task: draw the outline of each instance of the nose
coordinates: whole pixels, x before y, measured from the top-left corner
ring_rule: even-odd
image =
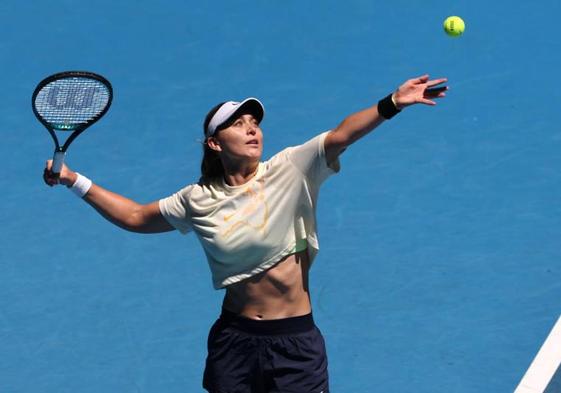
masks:
[[[256,133],[256,125],[252,123],[249,123],[248,125],[247,132],[248,134],[253,135]]]

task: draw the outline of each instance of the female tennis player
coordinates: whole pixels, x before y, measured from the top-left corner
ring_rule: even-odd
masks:
[[[326,349],[323,338],[313,321],[307,274],[319,248],[315,213],[319,189],[324,180],[339,170],[338,156],[349,146],[404,108],[417,103],[435,105],[434,99],[445,96],[446,87],[436,87],[446,82],[445,78],[431,80],[425,75],[407,81],[394,92],[371,107],[348,116],[335,129],[319,134],[301,145],[283,150],[267,161],[262,162],[263,136],[260,125],[265,109],[257,99],[220,103],[209,112],[204,122],[204,155],[200,180],[161,200],[143,205],[106,190],[65,166],[58,177],[52,174],[49,160],[44,172],[44,180],[48,185],[61,184],[68,186],[109,221],[127,230],[145,233],[157,233],[177,229],[182,233],[195,232],[204,248],[210,267],[215,289],[226,288],[221,315],[210,330],[203,386],[208,392],[266,392],[325,393],[329,392]]]

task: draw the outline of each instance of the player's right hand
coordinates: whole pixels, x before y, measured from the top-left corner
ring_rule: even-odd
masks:
[[[44,169],[43,178],[46,184],[52,187],[53,186],[59,184],[69,187],[73,185],[77,178],[77,174],[74,172],[64,164],[63,165],[60,173],[55,175],[52,171],[53,160],[48,160]]]

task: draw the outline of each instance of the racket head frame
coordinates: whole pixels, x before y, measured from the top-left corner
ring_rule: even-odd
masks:
[[[32,95],[32,109],[37,119],[45,126],[52,138],[55,144],[55,152],[66,152],[68,147],[77,136],[87,128],[96,122],[107,112],[111,105],[113,96],[113,91],[111,83],[107,79],[100,75],[92,72],[84,71],[65,71],[51,75],[39,82]],[[105,85],[108,91],[108,102],[101,112],[88,121],[75,127],[72,133],[68,138],[61,147],[55,132],[55,128],[40,115],[35,104],[37,95],[45,86],[54,81],[62,79],[81,78],[79,77],[93,79],[98,81]]]

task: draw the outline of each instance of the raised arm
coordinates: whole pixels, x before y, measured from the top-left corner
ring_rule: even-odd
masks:
[[[109,221],[118,226],[129,231],[141,233],[157,233],[170,231],[174,229],[161,214],[159,208],[158,201],[143,205],[105,189],[93,183],[83,198],[83,199]],[[52,186],[59,184],[70,187],[76,182],[78,175],[74,172],[64,165],[62,169],[59,177],[55,177],[51,171],[52,161],[48,160],[43,177],[46,184]]]
[[[428,75],[424,75],[420,77],[408,80],[404,83],[390,96],[376,104],[368,108],[350,115],[343,120],[338,126],[329,133],[325,139],[325,148],[328,165],[334,161],[347,147],[373,130],[393,114],[408,106],[419,103],[427,105],[436,105],[434,99],[444,97],[446,88],[439,90],[430,90],[434,87],[446,82],[447,78],[442,78],[430,80]]]

